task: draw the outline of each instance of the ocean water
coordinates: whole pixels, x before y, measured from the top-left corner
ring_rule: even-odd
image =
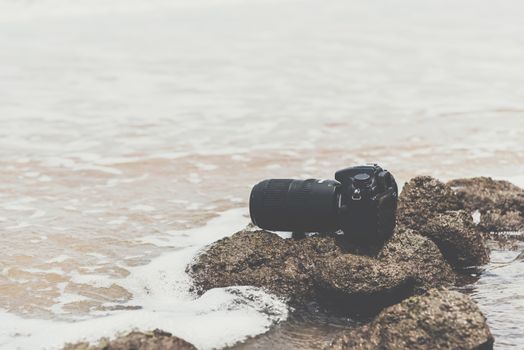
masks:
[[[267,177],[331,178],[338,168],[365,162],[378,162],[393,172],[401,183],[418,174],[431,174],[442,179],[487,175],[524,184],[524,5],[516,0],[403,1],[221,0],[113,0],[0,0],[0,322],[0,349],[58,348],[65,342],[113,335],[119,331],[160,327],[205,348],[220,347],[263,332],[292,315],[283,301],[252,287],[213,290],[199,298],[188,291],[190,282],[184,272],[185,265],[207,244],[241,228],[248,222],[246,204],[251,185]],[[491,323],[499,349],[524,347],[522,293],[521,262],[510,262],[518,252],[494,251],[492,264],[478,282],[474,294]]]

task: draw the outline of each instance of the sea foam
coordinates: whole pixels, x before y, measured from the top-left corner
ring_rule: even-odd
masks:
[[[284,301],[257,288],[248,286],[212,289],[199,297],[189,291],[191,282],[190,278],[185,272],[185,267],[204,246],[244,227],[247,221],[244,215],[244,209],[233,209],[210,221],[204,227],[182,231],[173,231],[162,241],[165,246],[175,247],[172,252],[166,253],[153,260],[147,265],[130,268],[130,275],[122,279],[110,279],[98,281],[101,285],[112,282],[124,287],[133,294],[133,298],[123,306],[130,309],[122,310],[98,312],[86,319],[73,322],[37,319],[28,319],[6,312],[0,312],[0,349],[59,349],[67,342],[88,341],[95,341],[103,337],[112,337],[135,329],[144,331],[160,328],[184,339],[205,350],[232,344],[249,336],[265,332],[272,325],[287,318],[288,308]],[[155,240],[156,245],[161,241]]]

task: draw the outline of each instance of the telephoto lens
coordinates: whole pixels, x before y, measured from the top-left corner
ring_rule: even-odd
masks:
[[[325,180],[311,179],[305,180],[283,179],[270,179],[262,181],[252,188],[249,205],[251,219],[253,223],[263,229],[277,231],[290,231],[295,233],[316,232],[326,233],[341,230],[349,241],[370,245],[378,245],[383,243],[392,236],[395,225],[398,191],[397,185],[391,173],[375,164],[347,168],[337,171],[335,175],[336,180]]]
[[[337,182],[332,180],[322,180],[312,179],[304,180],[282,179],[271,179],[262,181],[253,187],[250,197],[250,214],[252,222],[259,227],[269,230],[300,232],[330,232],[337,231],[339,227],[337,216],[339,198]]]

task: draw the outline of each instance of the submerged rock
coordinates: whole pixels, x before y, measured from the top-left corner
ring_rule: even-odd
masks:
[[[444,259],[437,246],[428,239],[411,232],[397,232],[377,255],[371,256],[348,253],[338,240],[336,235],[307,237],[300,240],[284,239],[273,233],[261,230],[257,231],[243,230],[229,237],[216,242],[198,256],[186,271],[192,276],[197,292],[203,292],[212,288],[236,285],[252,285],[264,288],[277,295],[289,298],[292,303],[300,303],[312,300],[327,304],[334,303],[338,308],[359,311],[374,310],[430,288],[453,283],[455,276],[449,264]]]
[[[474,302],[468,296],[458,292],[433,289],[426,294],[409,298],[398,304],[386,308],[370,323],[340,336],[335,339],[327,348],[335,350],[354,349],[366,350],[379,349],[410,349],[419,350],[442,349],[458,349],[469,350],[492,349],[494,340],[484,317]]]
[[[481,213],[479,226],[484,232],[512,231],[520,231],[524,230],[524,189],[521,188],[507,181],[497,180],[487,177],[478,177],[474,178],[453,180],[447,183],[454,188],[464,207],[471,212],[478,210]]]
[[[139,350],[196,350],[196,347],[189,343],[167,332],[156,330],[155,331],[148,333],[134,331],[124,336],[119,337],[113,340],[105,339],[101,340],[98,344],[94,345],[84,342],[73,344],[67,344],[64,348],[64,350]]]
[[[482,265],[488,262],[490,256],[485,242],[480,232],[474,224],[473,219],[468,212],[461,210],[464,206],[460,198],[451,187],[431,177],[426,176],[414,178],[407,183],[399,197],[398,218],[399,226],[411,229],[416,232],[429,238],[436,243],[447,260],[456,268],[461,269],[466,267]]]

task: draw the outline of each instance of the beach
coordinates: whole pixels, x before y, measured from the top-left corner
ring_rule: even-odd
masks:
[[[65,342],[96,339],[131,330],[162,328],[204,349],[226,346],[265,332],[292,314],[284,301],[257,288],[215,289],[200,297],[190,291],[191,281],[185,272],[186,265],[207,245],[239,230],[249,223],[247,204],[251,186],[265,178],[332,178],[339,168],[376,161],[393,173],[400,185],[417,175],[431,175],[443,180],[486,175],[524,186],[524,44],[523,5],[517,1],[498,3],[487,1],[329,1],[240,1],[230,0],[122,2],[45,0],[31,2],[0,0],[0,181],[0,322],[0,349],[60,348]],[[521,275],[523,261],[513,261],[519,251],[493,250],[491,264],[510,263],[507,267],[489,270],[472,289],[482,311],[486,313],[496,340],[495,349],[523,347]]]

